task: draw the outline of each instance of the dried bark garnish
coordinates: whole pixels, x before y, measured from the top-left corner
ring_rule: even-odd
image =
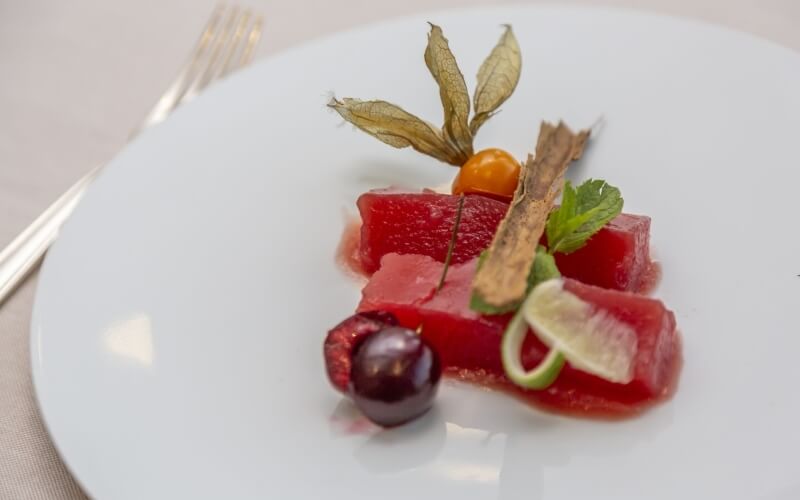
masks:
[[[535,157],[529,156],[521,173],[517,190],[506,215],[501,223],[473,281],[473,308],[486,313],[499,313],[514,310],[523,299],[527,288],[527,279],[534,261],[537,246],[545,228],[545,223],[563,183],[563,177],[570,162],[580,158],[589,135],[588,129],[574,134],[567,126],[560,122],[556,127],[543,121],[540,130]]]

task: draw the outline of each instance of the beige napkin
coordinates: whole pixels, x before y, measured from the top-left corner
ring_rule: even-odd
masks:
[[[30,311],[36,284],[35,276],[22,286],[17,292],[0,310],[0,500],[27,499],[82,499],[86,498],[57,455],[43,426],[34,398],[30,370],[29,339]]]

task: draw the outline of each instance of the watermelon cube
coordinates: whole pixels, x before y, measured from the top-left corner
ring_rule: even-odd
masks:
[[[458,202],[458,196],[433,193],[407,193],[380,191],[371,191],[360,196],[358,206],[362,220],[359,251],[361,268],[369,275],[377,271],[382,257],[389,253],[426,255],[439,262],[444,262],[452,233]],[[649,253],[649,238],[650,218],[643,216],[623,214],[613,220],[590,239],[586,246],[569,255],[558,254],[556,258],[558,266],[564,275],[589,284],[617,290],[639,291],[648,287],[652,269]],[[452,258],[454,264],[466,262],[474,258],[490,245],[495,232],[508,207],[506,203],[478,195],[467,195]]]
[[[651,221],[649,217],[629,214],[620,214],[592,237],[585,246],[570,254],[557,253],[555,257],[557,265],[563,275],[585,283],[609,289],[631,291],[645,291],[650,288],[654,264],[650,261],[649,248],[649,234]],[[542,242],[546,244],[546,236]]]
[[[426,255],[387,254],[383,257],[380,268],[365,286],[358,311],[386,311],[394,314],[402,325],[411,328],[422,326],[422,334],[437,351],[447,372],[467,381],[506,389],[541,407],[566,413],[599,416],[623,416],[633,414],[671,394],[680,362],[680,345],[673,313],[658,300],[631,293],[604,289],[569,279],[565,279],[565,289],[631,326],[637,334],[638,342],[633,381],[626,384],[612,383],[567,365],[553,385],[542,391],[526,390],[515,386],[505,377],[500,356],[500,339],[511,316],[483,316],[468,308],[476,260],[452,266],[442,289],[434,294],[443,265]],[[523,365],[530,368],[539,363],[548,350],[534,335],[529,335],[523,347],[522,356]]]
[[[458,196],[446,195],[429,192],[425,193],[404,193],[373,191],[360,195],[357,204],[362,220],[360,251],[362,269],[371,274],[378,269],[382,257],[388,253],[413,254],[427,255],[440,262],[444,262],[451,237],[458,204]],[[491,242],[498,225],[505,215],[508,204],[479,195],[466,195],[456,243],[452,258],[453,263],[465,262],[479,255]]]

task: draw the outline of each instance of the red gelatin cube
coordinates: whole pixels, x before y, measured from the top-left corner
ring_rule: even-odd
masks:
[[[627,214],[620,214],[591,238],[585,246],[570,254],[557,253],[555,257],[558,268],[564,276],[576,279],[584,283],[615,290],[638,291],[647,286],[646,280],[651,264],[649,253],[649,245],[650,217]]]
[[[469,309],[469,299],[476,261],[450,267],[444,287],[433,295],[443,265],[428,256],[387,254],[384,258],[381,267],[364,289],[359,311],[382,310],[394,313],[403,325],[410,328],[422,327],[422,334],[438,352],[444,367],[464,379],[485,385],[500,386],[514,391],[533,403],[563,412],[599,415],[624,415],[639,412],[643,406],[669,395],[679,362],[679,345],[674,316],[660,301],[631,293],[602,289],[569,279],[564,280],[566,289],[633,327],[637,334],[638,342],[633,381],[627,384],[611,383],[567,365],[553,385],[544,391],[528,391],[513,385],[505,377],[500,356],[500,339],[510,316],[483,316]],[[522,360],[525,367],[533,367],[542,360],[548,349],[530,334],[523,347]],[[409,273],[408,269],[417,269],[419,273]]]
[[[458,202],[458,196],[433,193],[404,193],[375,191],[363,194],[358,201],[362,221],[359,253],[363,270],[369,275],[376,271],[383,256],[390,253],[426,255],[439,262],[444,262],[452,233]],[[644,216],[621,214],[592,237],[586,246],[568,255],[558,254],[555,259],[563,275],[593,285],[619,290],[638,291],[646,287],[651,265],[649,254],[649,237],[650,219]],[[477,256],[490,245],[497,227],[507,211],[507,203],[477,195],[469,195],[466,199],[452,260],[456,264],[465,262]]]
[[[634,379],[628,385],[631,390],[638,390],[643,394],[658,396],[669,383],[673,372],[669,361],[674,358],[677,339],[675,316],[659,300],[636,294],[607,290],[566,278],[564,288],[581,299],[592,304],[597,308],[606,311],[618,320],[631,326],[637,334],[637,353],[634,364]]]
[[[401,193],[376,191],[362,194],[357,201],[362,220],[360,254],[364,271],[371,273],[378,269],[382,257],[389,253],[428,255],[440,262],[444,262],[452,233],[459,197],[433,193]],[[479,195],[466,195],[452,262],[457,263],[465,262],[479,255],[491,242],[498,224],[506,214],[508,204]]]

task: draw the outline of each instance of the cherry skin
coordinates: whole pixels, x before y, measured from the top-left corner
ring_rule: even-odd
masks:
[[[391,313],[380,311],[374,311],[354,314],[343,321],[329,331],[324,342],[323,351],[327,374],[332,385],[340,392],[347,393],[349,385],[353,359],[353,354],[358,346],[364,339],[388,326],[393,326],[398,324],[397,318]]]
[[[419,334],[412,330],[397,326],[389,326],[371,335],[362,341],[354,353],[350,382],[350,393],[354,402],[364,415],[376,424],[387,427],[397,426],[419,417],[431,408],[436,394],[441,376],[441,365],[438,355]]]

